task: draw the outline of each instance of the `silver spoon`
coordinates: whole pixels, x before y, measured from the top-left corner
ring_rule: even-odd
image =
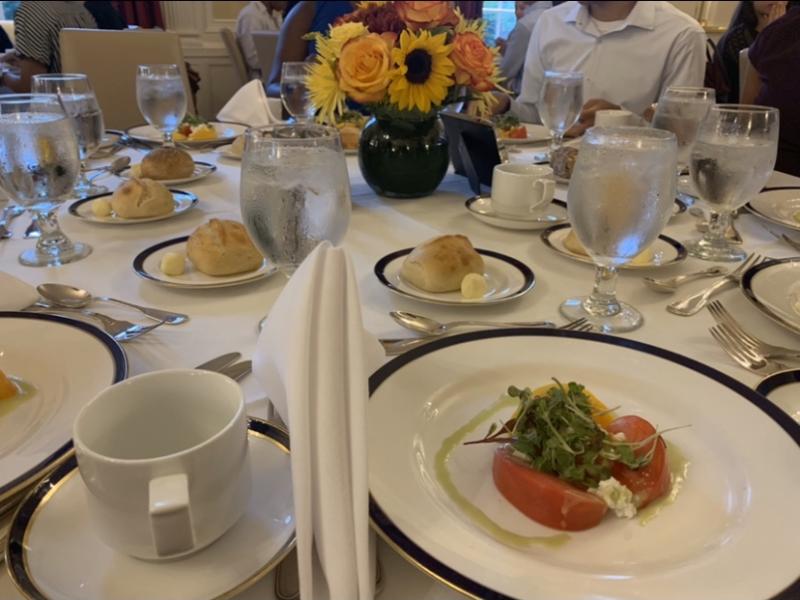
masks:
[[[406,328],[430,336],[439,336],[457,329],[470,329],[486,327],[509,328],[519,327],[544,328],[552,328],[556,325],[550,321],[527,322],[499,322],[477,321],[457,321],[446,323],[442,323],[430,318],[403,311],[393,311],[389,314],[397,323]]]
[[[128,167],[131,161],[129,156],[116,157],[110,164],[105,166],[87,170],[87,171],[99,171],[88,178],[91,182],[103,175],[107,172],[112,175],[118,175]]]
[[[94,297],[87,291],[70,285],[54,283],[46,283],[37,286],[37,290],[43,298],[56,305],[69,308],[82,308],[89,305]],[[189,321],[189,316],[181,313],[170,312],[138,305],[126,301],[104,296],[96,296],[94,299],[122,304],[136,309],[151,318],[173,326]]]
[[[643,280],[647,286],[656,291],[666,293],[674,293],[680,285],[689,281],[701,278],[718,276],[727,274],[728,270],[722,267],[712,267],[702,271],[661,279],[657,279],[650,277],[644,277]]]

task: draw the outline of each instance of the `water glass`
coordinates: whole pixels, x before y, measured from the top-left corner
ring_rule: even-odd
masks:
[[[337,245],[344,237],[348,227],[351,209],[350,185],[345,159],[338,132],[335,128],[311,124],[277,125],[252,129],[247,132],[241,172],[240,197],[242,218],[251,238],[264,256],[286,275],[291,275],[318,243],[325,240]]]
[[[82,259],[90,254],[92,249],[89,245],[70,241],[60,229],[56,215],[59,204],[71,195],[80,170],[79,145],[74,124],[56,95],[30,94],[0,95],[0,183],[16,201],[37,215],[41,231],[36,248],[24,251],[19,257],[21,263],[28,266],[57,266]]]
[[[109,192],[108,187],[95,185],[86,177],[86,160],[99,148],[104,132],[103,115],[88,78],[85,74],[68,74],[57,73],[34,75],[32,79],[32,93],[58,95],[67,114],[72,118],[78,138],[81,166],[80,178],[75,187],[76,193],[80,198]]]
[[[701,200],[712,212],[708,228],[703,238],[686,244],[688,253],[698,258],[714,261],[734,261],[743,260],[748,252],[726,240],[725,233],[730,225],[731,213],[745,204],[761,190],[771,175],[776,161],[779,126],[779,114],[777,109],[768,107],[730,104],[712,106],[706,118],[701,124],[696,141],[690,153],[690,176]]]
[[[568,72],[546,71],[538,105],[538,111],[543,124],[550,130],[551,135],[550,154],[560,148],[562,144],[565,132],[577,122],[583,103],[583,74],[579,72]]]
[[[163,65],[139,65],[136,79],[137,103],[140,111],[148,123],[162,133],[164,146],[174,146],[173,135],[186,115],[187,105],[187,96],[180,69],[176,64],[165,64]]]
[[[673,133],[656,129],[637,127],[603,128],[595,127],[588,130],[584,136],[568,190],[568,215],[576,236],[596,266],[594,290],[590,296],[569,298],[559,308],[568,319],[586,318],[597,330],[608,333],[624,332],[638,328],[643,320],[641,313],[633,307],[617,300],[615,292],[617,269],[630,261],[653,244],[671,216],[674,201],[677,140]]]
[[[310,99],[309,92],[306,82],[309,64],[305,62],[284,62],[282,65],[280,87],[281,98],[286,111],[298,122],[307,122],[314,118],[315,109]]]

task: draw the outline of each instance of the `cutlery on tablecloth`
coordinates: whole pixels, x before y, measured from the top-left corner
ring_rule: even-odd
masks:
[[[752,267],[762,262],[767,259],[756,254],[751,254],[734,270],[709,287],[683,300],[672,303],[666,307],[669,312],[681,316],[690,316],[699,312],[707,303],[712,295],[723,289],[737,285],[745,271]]]
[[[241,356],[241,352],[230,352],[211,359],[196,366],[195,369],[204,370],[215,371],[217,372],[226,367],[236,362]]]
[[[127,321],[113,318],[107,315],[86,309],[76,309],[57,306],[42,302],[38,302],[23,309],[25,312],[40,312],[54,314],[62,313],[67,316],[79,314],[95,320],[101,324],[103,329],[117,341],[122,342],[130,341],[163,325],[163,321],[145,326]]]
[[[755,351],[740,345],[735,341],[735,337],[727,325],[719,324],[711,327],[709,331],[713,337],[724,351],[736,362],[741,366],[748,370],[763,376],[763,375],[787,369],[786,365],[769,359]]]
[[[555,323],[548,321],[526,322],[497,322],[468,320],[443,323],[428,317],[403,311],[391,311],[390,316],[400,325],[410,330],[430,336],[440,336],[458,329],[495,328],[513,328],[538,327],[555,328]]]
[[[700,278],[724,275],[728,273],[727,269],[720,267],[712,267],[702,271],[665,278],[658,279],[650,277],[644,277],[643,282],[650,288],[656,291],[664,293],[674,293],[680,285]]]
[[[715,321],[726,328],[733,343],[745,350],[749,350],[757,354],[756,358],[761,357],[768,359],[774,359],[800,361],[800,349],[793,349],[770,344],[746,332],[721,303],[715,300],[708,303],[708,309]]]

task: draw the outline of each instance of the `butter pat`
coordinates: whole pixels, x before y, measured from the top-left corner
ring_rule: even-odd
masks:
[[[112,213],[112,206],[110,202],[107,198],[99,198],[93,201],[92,200],[91,208],[93,215],[97,217],[109,217]]]
[[[185,270],[185,257],[183,253],[175,252],[168,252],[161,258],[160,267],[163,274],[170,276],[178,276],[184,274]]]
[[[463,278],[461,284],[461,293],[464,298],[473,300],[483,298],[488,289],[488,285],[484,276],[476,273],[470,273]]]

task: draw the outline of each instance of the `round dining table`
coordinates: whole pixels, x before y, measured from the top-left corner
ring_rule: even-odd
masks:
[[[465,207],[465,201],[473,195],[465,178],[449,172],[434,195],[415,199],[388,199],[373,193],[360,174],[357,157],[346,157],[352,188],[352,215],[344,244],[353,261],[358,276],[365,328],[380,338],[395,338],[411,336],[390,318],[390,310],[403,310],[443,320],[552,321],[565,324],[558,307],[565,298],[591,292],[594,267],[557,254],[543,243],[539,231],[517,231],[494,227],[476,219]],[[197,207],[173,218],[126,227],[87,222],[69,214],[67,201],[58,215],[63,229],[72,239],[90,243],[94,252],[84,260],[55,268],[22,267],[16,256],[35,242],[22,236],[29,220],[23,216],[12,223],[12,238],[0,241],[0,268],[32,285],[55,282],[81,287],[98,296],[111,296],[143,305],[187,313],[191,321],[179,326],[163,326],[123,345],[129,361],[129,375],[176,367],[192,367],[220,354],[237,351],[249,359],[257,342],[259,320],[267,314],[286,283],[280,274],[239,286],[220,289],[179,289],[166,287],[138,276],[131,264],[140,252],[162,241],[187,235],[211,217],[241,220],[239,194],[241,162],[223,157],[215,150],[193,151],[194,159],[217,164],[217,171],[206,178],[176,187],[198,195]],[[444,233],[465,234],[475,246],[509,255],[528,265],[535,274],[535,287],[519,299],[492,306],[453,307],[429,304],[393,293],[373,274],[376,262],[388,254]],[[642,282],[643,276],[670,276],[707,268],[710,264],[690,257],[683,262],[653,269],[622,271],[618,282],[618,297],[636,306],[644,315],[643,326],[623,337],[656,345],[704,363],[754,388],[762,377],[735,364],[708,334],[714,321],[706,309],[689,318],[667,313],[666,304],[708,286],[711,280],[694,281],[671,296],[651,290]],[[454,600],[464,596],[418,570],[382,541],[377,546],[383,571],[382,600]],[[778,345],[800,347],[800,337],[770,320],[749,302],[739,289],[727,290],[717,297],[749,332]],[[793,257],[797,252],[769,232],[778,229],[745,212],[735,221],[747,251],[775,258]],[[698,237],[697,218],[685,211],[671,219],[663,233],[681,242]],[[267,403],[253,375],[241,380],[251,416],[267,418]],[[274,599],[274,571],[235,597],[240,600]],[[21,599],[5,569],[0,574],[0,600]],[[800,178],[775,172],[768,186],[800,186]],[[94,309],[135,319],[136,313],[120,313],[113,305],[96,303]],[[143,154],[137,150],[126,148],[121,153],[130,155],[136,164]],[[567,200],[567,186],[558,184],[555,198]],[[113,189],[123,181],[110,176],[100,181]],[[513,150],[509,160],[526,160],[526,153]]]

